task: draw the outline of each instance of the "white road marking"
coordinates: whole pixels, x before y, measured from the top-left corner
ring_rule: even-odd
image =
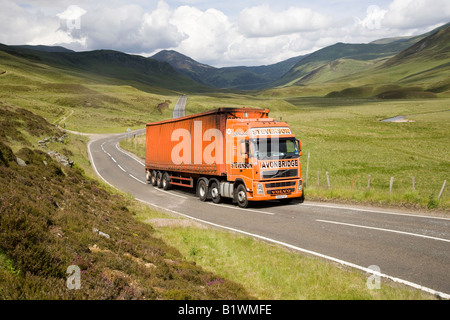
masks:
[[[117,188],[110,183],[101,175],[97,169],[97,168],[93,159],[92,153],[90,147],[91,149],[91,143],[95,141],[91,140],[88,143],[87,147],[88,151],[88,155],[90,160],[90,162],[94,170],[101,179],[107,184],[117,190],[118,190]]]
[[[220,204],[208,203],[207,201],[207,204],[214,206],[218,206],[223,207],[228,209],[232,209],[239,210],[246,212],[253,212],[265,214],[270,215],[275,215],[275,213],[263,211],[248,209],[244,209],[239,207],[229,206]]]
[[[147,183],[134,176],[131,174],[129,174],[130,177],[143,184],[147,184]]]
[[[122,166],[118,164],[118,166],[123,172],[127,172],[126,171]]]
[[[428,216],[412,214],[394,212],[384,211],[369,209],[354,208],[350,207],[338,206],[328,205],[316,204],[304,203],[300,205],[302,206],[306,206],[319,207],[325,208],[340,209],[356,211],[365,212],[378,213],[392,215],[406,216],[422,218],[433,219],[450,220],[450,218],[440,217]]]
[[[375,271],[369,268],[363,267],[346,261],[305,249],[283,242],[266,237],[251,233],[241,230],[221,225],[196,218],[179,212],[174,210],[168,209],[146,201],[136,198],[136,200],[152,206],[159,209],[174,213],[181,216],[203,223],[218,227],[235,232],[247,235],[256,238],[281,245],[290,248],[300,252],[307,253],[316,256],[347,266],[364,271],[364,272],[376,275],[420,290],[430,293],[430,294],[439,296],[445,299],[450,299],[450,294],[445,293],[441,292],[435,290],[415,283]]]
[[[145,164],[139,159],[135,156],[126,151],[119,147],[119,142],[117,142],[115,146],[117,150],[124,154],[128,156],[140,164],[140,165],[145,166]]]
[[[155,187],[154,190],[156,190],[160,192],[161,192],[174,196],[184,199],[188,199],[188,198],[174,193],[166,191],[167,190],[163,190]]]
[[[322,220],[317,219],[316,221],[321,222],[335,224],[349,226],[368,229],[395,233],[402,234],[419,237],[436,240],[447,242],[450,242],[450,240],[448,239],[439,238],[425,235],[407,232],[397,230],[381,228],[365,226],[339,222],[334,221]]]

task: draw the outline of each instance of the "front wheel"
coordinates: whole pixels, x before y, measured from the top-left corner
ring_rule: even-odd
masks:
[[[247,191],[245,185],[241,184],[237,187],[236,194],[236,201],[239,207],[243,208],[247,208],[249,203],[247,196]]]

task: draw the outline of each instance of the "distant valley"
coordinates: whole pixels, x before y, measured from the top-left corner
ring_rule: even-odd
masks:
[[[282,90],[286,88],[297,88],[299,92],[306,87],[314,87],[316,92],[324,96],[376,97],[381,98],[429,97],[447,92],[449,88],[450,61],[449,44],[450,24],[446,24],[428,33],[415,37],[383,39],[366,44],[352,44],[338,43],[324,48],[308,55],[295,57],[272,65],[251,67],[242,66],[218,68],[200,63],[176,51],[164,50],[149,58],[124,53],[112,50],[99,50],[84,52],[76,52],[60,47],[36,46],[9,46],[0,44],[0,51],[36,63],[40,63],[70,71],[106,77],[112,81],[125,81],[143,91],[165,90],[184,92],[211,92],[219,90]]]

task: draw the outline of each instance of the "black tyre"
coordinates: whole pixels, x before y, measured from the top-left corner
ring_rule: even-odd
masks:
[[[154,170],[152,170],[151,173],[150,182],[153,186],[157,186],[157,172]]]
[[[208,190],[207,184],[205,180],[204,179],[200,179],[197,184],[197,194],[198,196],[201,201],[205,201],[207,200]]]
[[[168,173],[166,172],[164,172],[162,179],[162,188],[165,190],[169,190],[173,187],[172,186],[170,182],[170,177]]]
[[[158,188],[162,188],[162,172],[158,171],[156,175],[156,185]]]
[[[217,204],[221,202],[222,200],[222,198],[220,194],[219,185],[219,184],[215,181],[211,183],[210,190],[212,201]]]
[[[249,204],[249,202],[247,196],[247,191],[245,185],[241,184],[237,187],[236,192],[236,201],[239,207],[243,208],[247,208]]]

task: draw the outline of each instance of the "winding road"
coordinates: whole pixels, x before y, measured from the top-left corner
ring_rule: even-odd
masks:
[[[98,175],[107,183],[120,190],[132,194],[137,199],[155,208],[168,211],[207,224],[251,236],[291,248],[300,252],[320,257],[347,266],[361,270],[426,291],[446,299],[450,299],[450,218],[446,217],[392,210],[318,203],[306,201],[302,204],[283,205],[278,202],[258,203],[247,209],[242,209],[229,202],[218,204],[199,201],[193,191],[183,188],[175,188],[169,191],[158,189],[146,183],[143,161],[119,148],[119,142],[126,134],[94,136],[88,146],[91,162]],[[139,135],[145,133],[143,129],[131,133]]]
[[[181,95],[178,100],[174,108],[173,113],[173,118],[177,118],[184,117],[185,115],[185,107],[187,100],[187,96],[185,95]]]

